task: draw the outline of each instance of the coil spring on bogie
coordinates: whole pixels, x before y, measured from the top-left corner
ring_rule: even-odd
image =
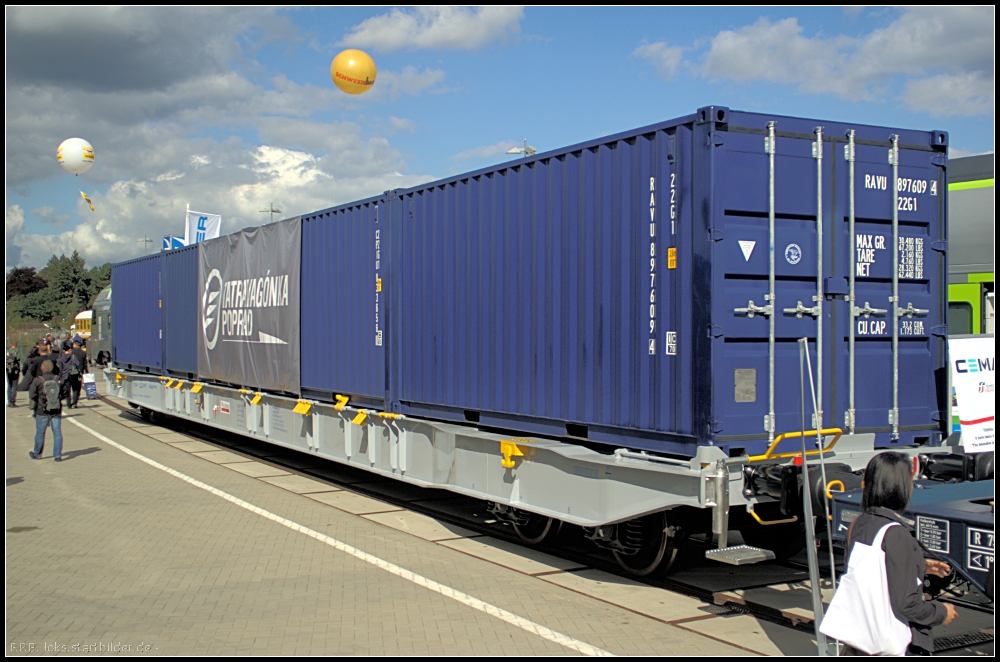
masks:
[[[618,539],[624,548],[622,551],[627,554],[633,554],[637,552],[642,548],[645,538],[643,530],[643,522],[639,519],[633,519],[619,524],[619,532]]]

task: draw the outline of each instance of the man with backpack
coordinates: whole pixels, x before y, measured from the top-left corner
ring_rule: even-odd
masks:
[[[61,418],[62,404],[60,399],[61,389],[53,364],[49,358],[40,363],[41,374],[32,381],[29,391],[36,421],[36,432],[33,452],[29,452],[29,456],[33,459],[40,459],[44,448],[44,440],[46,429],[51,425],[54,442],[54,458],[57,463],[61,461],[63,439],[61,431]]]
[[[8,407],[16,407],[16,400],[17,388],[20,377],[21,363],[17,353],[17,348],[16,344],[12,343],[7,353],[6,358],[7,394],[8,403]]]

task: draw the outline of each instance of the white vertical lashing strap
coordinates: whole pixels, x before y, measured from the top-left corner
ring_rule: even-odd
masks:
[[[353,445],[354,427],[348,414],[343,414],[342,412],[341,416],[344,426],[345,454],[348,460],[352,457],[353,451]]]

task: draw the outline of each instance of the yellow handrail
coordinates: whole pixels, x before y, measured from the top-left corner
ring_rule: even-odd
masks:
[[[827,499],[832,500],[833,496],[831,489],[835,484],[839,484],[840,490],[841,493],[846,491],[845,485],[842,481],[838,479],[834,479],[829,482],[826,487],[826,495]]]
[[[774,452],[780,442],[786,439],[799,438],[803,436],[801,431],[783,433],[778,436],[763,455],[750,456],[748,461],[753,462],[774,459],[784,459],[796,456],[801,455],[801,451],[776,454]],[[842,429],[838,428],[829,428],[819,431],[822,436],[835,435],[833,439],[828,446],[823,449],[824,454],[832,450],[843,434]],[[805,437],[816,436],[816,430],[806,430]],[[819,454],[819,450],[806,451],[806,455],[815,455]]]
[[[798,521],[798,517],[793,515],[791,518],[768,521],[762,520],[759,515],[757,515],[752,505],[751,504],[749,511],[752,517],[760,524],[765,526],[779,524],[790,523]]]

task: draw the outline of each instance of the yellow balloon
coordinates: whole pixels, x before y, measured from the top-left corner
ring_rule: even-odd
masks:
[[[356,95],[369,91],[376,80],[376,66],[372,58],[365,52],[354,49],[349,49],[341,52],[335,57],[331,65],[331,77],[336,86],[343,92]]]

